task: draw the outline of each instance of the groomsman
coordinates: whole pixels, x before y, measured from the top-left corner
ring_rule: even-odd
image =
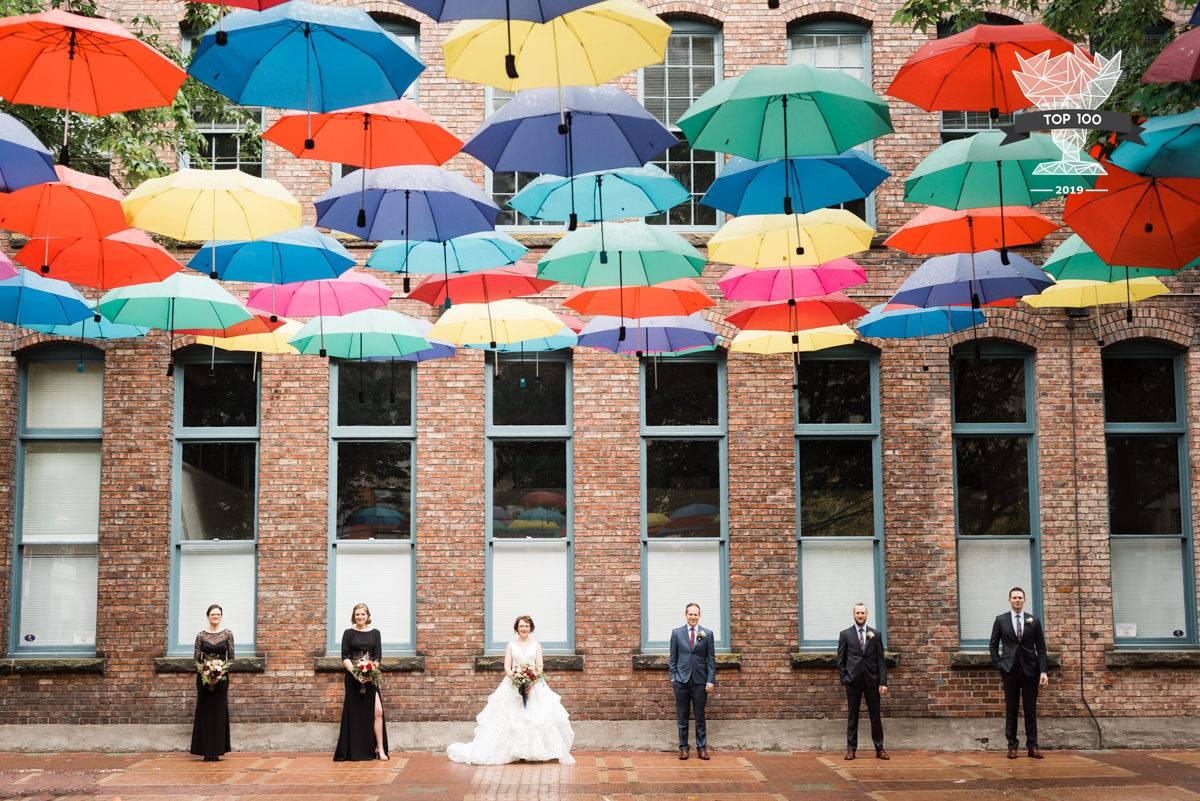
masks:
[[[840,632],[837,650],[837,667],[840,679],[846,690],[848,703],[847,748],[844,760],[854,760],[857,748],[859,715],[862,700],[865,695],[871,725],[871,733],[877,759],[890,759],[884,748],[884,737],[880,711],[880,697],[887,692],[887,675],[884,640],[878,631],[866,625],[868,610],[864,603],[856,603],[853,608],[854,625]]]
[[[1005,693],[1006,715],[1005,729],[1009,760],[1018,758],[1017,717],[1019,704],[1023,706],[1026,742],[1029,758],[1043,759],[1038,747],[1037,720],[1037,700],[1039,688],[1048,685],[1048,666],[1043,628],[1039,620],[1031,614],[1024,611],[1025,593],[1021,587],[1013,587],[1009,594],[1010,610],[996,617],[989,643],[992,664],[1000,672]]]
[[[699,625],[701,610],[697,603],[688,603],[685,609],[686,625],[674,629],[671,634],[668,670],[675,698],[680,761],[688,759],[689,747],[688,742],[690,713],[694,709],[697,754],[700,760],[708,760],[705,711],[707,695],[714,690],[716,681],[715,646],[713,632]]]

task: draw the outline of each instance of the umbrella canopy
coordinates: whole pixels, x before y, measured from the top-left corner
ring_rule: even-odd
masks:
[[[24,124],[9,114],[0,113],[0,192],[12,192],[25,187],[57,180],[53,157],[50,152]]]
[[[1074,51],[1074,43],[1040,24],[1029,23],[1018,25],[978,25],[956,34],[928,42],[918,49],[900,68],[886,92],[890,96],[907,101],[925,110],[989,111],[994,119],[1001,113],[1008,113],[1029,107],[1032,103],[1023,93],[1013,74],[1019,69],[1018,55],[1028,58],[1047,52],[1052,56]]]
[[[858,332],[865,337],[898,339],[948,334],[983,324],[985,320],[982,310],[959,306],[944,306],[922,307],[880,304],[873,307],[855,326]]]
[[[77,322],[68,324],[25,324],[24,328],[55,336],[83,339],[106,340],[128,338],[139,338],[148,334],[150,328],[139,326],[113,323],[102,317],[98,320],[94,319],[97,315],[90,315]]]
[[[902,226],[883,243],[913,255],[928,255],[964,252],[976,252],[1009,246],[1028,245],[1039,242],[1059,227],[1049,218],[1029,208],[1019,207],[1005,209],[995,208],[967,209],[955,211],[937,207],[928,207]]]
[[[709,240],[708,257],[714,261],[751,267],[813,266],[869,249],[875,231],[851,212],[840,209],[824,209],[802,214],[751,215],[730,220]]]
[[[45,237],[31,239],[15,256],[18,261],[31,269],[48,266],[47,273],[57,278],[75,283],[104,290],[127,285],[159,281],[183,269],[176,258],[139,229],[127,228],[100,238],[90,237]]]
[[[251,315],[234,296],[217,283],[196,275],[182,272],[171,275],[162,281],[115,288],[106,293],[97,304],[97,311],[111,322],[124,323],[174,332],[189,329],[224,329],[250,319]]]
[[[1012,255],[1009,264],[1003,264],[998,251],[985,251],[978,254],[955,254],[928,259],[903,282],[889,303],[926,307],[935,306],[971,306],[975,308],[999,301],[1038,293],[1054,283],[1040,268],[1020,256]]]
[[[655,164],[642,167],[628,167],[581,174],[572,178],[555,175],[542,175],[525,185],[507,204],[529,218],[568,221],[575,207],[578,219],[588,222],[646,217],[661,213],[689,199],[690,193],[680,182]]]
[[[563,14],[591,4],[595,0],[412,0],[408,5],[438,21],[445,21],[469,19],[514,20],[525,20],[533,22],[544,23]]]
[[[380,242],[367,261],[367,266],[382,271],[417,274],[432,274],[436,273],[461,274],[514,264],[527,252],[527,248],[507,234],[497,231],[484,231],[452,238],[441,242],[392,240]]]
[[[745,304],[725,318],[730,324],[742,329],[792,332],[847,323],[866,314],[868,310],[838,292],[822,298],[786,302],[758,303]]]
[[[297,157],[372,168],[418,164],[438,166],[449,160],[462,148],[463,143],[415,103],[407,100],[392,100],[334,111],[309,117],[303,113],[285,113],[262,134],[263,138],[284,148]],[[314,147],[305,147],[310,141]]]
[[[1200,178],[1200,108],[1188,112],[1151,118],[1144,123],[1140,143],[1128,141],[1122,143],[1112,152],[1111,163],[1131,172],[1160,177],[1179,177]]]
[[[70,325],[93,316],[92,307],[79,292],[64,281],[47,278],[28,270],[19,270],[16,275],[0,280],[0,321],[27,327],[31,325]]]
[[[193,269],[203,272],[213,271],[220,279],[280,284],[334,278],[350,269],[356,262],[340,242],[310,226],[284,230],[256,240],[227,242],[223,241],[205,243],[187,264]]]
[[[865,198],[891,174],[865,152],[851,149],[839,155],[804,156],[766,161],[754,161],[737,156],[729,161],[700,201],[705,205],[736,215],[769,214],[786,213],[782,201],[783,196],[791,197],[795,212],[807,212]]]
[[[127,228],[121,205],[123,194],[109,179],[77,172],[59,164],[55,169],[58,181],[32,185],[6,195],[0,195],[0,227],[32,237],[85,237],[100,238]]]
[[[537,270],[535,264],[519,263],[515,265],[488,270],[472,272],[447,278],[433,275],[423,279],[407,297],[435,306],[452,303],[482,303],[541,293],[556,282],[536,278]]]
[[[564,306],[586,315],[603,315],[627,318],[640,318],[666,316],[685,316],[715,305],[715,301],[707,295],[697,282],[687,278],[668,281],[650,286],[600,287],[578,290],[562,302]]]
[[[1166,83],[1191,81],[1200,79],[1200,28],[1194,28],[1182,34],[1163,49],[1140,79],[1144,83]]]
[[[823,296],[847,288],[865,283],[868,279],[865,270],[849,258],[839,258],[816,266],[769,269],[753,269],[737,266],[733,267],[718,282],[718,286],[727,299],[739,301],[775,301],[793,298],[810,298]]]
[[[10,278],[17,275],[17,269],[7,255],[0,251],[0,279]]]
[[[564,328],[562,320],[543,307],[522,300],[508,299],[484,304],[478,303],[466,303],[456,305],[444,313],[430,332],[430,336],[440,341],[461,345],[488,343],[493,350],[500,344],[509,344],[557,335]]]
[[[433,324],[426,320],[418,318],[410,318],[411,322],[418,332],[429,341],[431,347],[399,357],[366,357],[364,361],[377,361],[417,363],[445,358],[452,358],[457,352],[455,346],[448,343],[440,342],[429,337]]]
[[[540,261],[538,275],[542,278],[583,287],[631,285],[651,285],[678,278],[696,277],[702,274],[707,259],[679,235],[660,226],[651,226],[641,222],[630,222],[588,227],[567,235],[550,248]]]
[[[250,319],[221,328],[210,328],[178,329],[177,333],[189,335],[215,337],[233,337],[257,335],[271,333],[286,325],[286,320],[272,319],[262,315],[252,315]]]
[[[263,11],[285,2],[289,0],[200,0],[198,1],[219,5],[233,7],[256,11]]]
[[[256,287],[250,291],[247,303],[249,308],[280,316],[341,316],[355,311],[385,306],[393,295],[392,290],[381,281],[367,274],[350,270],[335,279],[317,280],[278,285],[270,284]]]
[[[1055,249],[1043,266],[1044,270],[1058,281],[1071,280],[1090,280],[1107,282],[1160,275],[1171,274],[1173,270],[1158,268],[1133,268],[1128,266],[1110,265],[1103,261],[1077,234],[1073,234]],[[1197,266],[1194,262],[1187,267]]]
[[[467,347],[493,351],[498,353],[529,354],[535,354],[576,347],[578,340],[577,333],[569,327],[564,326],[556,333],[549,336],[523,340],[507,344],[499,343],[493,348],[487,343],[468,344]]]
[[[1040,293],[1022,298],[1022,302],[1034,308],[1082,308],[1100,305],[1132,303],[1170,293],[1157,277],[1145,277],[1111,282],[1064,279]]]
[[[1181,269],[1200,256],[1200,178],[1161,178],[1140,176],[1110,165],[1107,173],[1096,181],[1097,191],[1069,196],[1065,207],[1064,220],[1106,263],[1143,267]]]
[[[430,348],[430,342],[423,336],[411,317],[390,310],[374,308],[361,310],[336,317],[315,318],[304,325],[290,342],[300,353],[327,355],[337,358],[350,359],[370,357],[404,357]]]
[[[729,351],[760,354],[774,354],[812,352],[851,344],[859,340],[855,330],[845,325],[833,325],[796,332],[785,332],[765,330],[745,330],[738,332],[729,344]]]
[[[718,335],[709,322],[697,313],[686,316],[672,315],[643,317],[638,319],[615,316],[599,316],[590,321],[579,335],[579,345],[617,353],[658,354],[679,352],[714,346]]]

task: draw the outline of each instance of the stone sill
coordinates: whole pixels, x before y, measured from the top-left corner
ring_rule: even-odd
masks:
[[[989,652],[985,651],[959,651],[949,653],[949,666],[953,669],[983,669],[994,670]],[[1047,662],[1050,669],[1055,670],[1061,667],[1060,654],[1055,651],[1047,651]]]
[[[1200,668],[1200,649],[1190,648],[1177,650],[1135,650],[1113,649],[1105,651],[1105,666],[1110,669],[1133,668]]]
[[[155,659],[155,673],[196,673],[196,664],[192,657],[160,657]],[[236,657],[230,668],[230,673],[265,673],[266,658],[262,656]]]
[[[104,673],[105,657],[15,657],[0,660],[0,676],[21,673],[49,674],[62,673]]]
[[[815,668],[836,668],[837,656],[836,651],[794,651],[789,654],[792,669]],[[899,652],[893,651],[885,651],[885,663],[889,668],[893,668],[898,664]]]
[[[584,656],[580,654],[543,654],[543,666],[546,671],[555,672],[584,671]],[[504,672],[504,655],[476,655],[474,659],[474,671],[479,672]]]
[[[634,670],[668,670],[669,654],[633,654],[632,666]],[[742,665],[742,652],[721,652],[716,654],[717,670],[730,669],[740,669]]]
[[[383,656],[380,665],[381,672],[424,672],[424,656],[418,655],[407,655],[405,656]],[[320,673],[341,672],[345,670],[340,657],[334,656],[326,656],[315,659],[315,671]]]

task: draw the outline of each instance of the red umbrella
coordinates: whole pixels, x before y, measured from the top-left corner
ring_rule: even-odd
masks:
[[[537,507],[541,506],[548,507],[566,508],[566,501],[563,495],[543,490],[537,490],[525,494],[521,500],[522,504],[527,507]]]
[[[914,255],[929,255],[974,252],[1038,243],[1059,226],[1047,217],[1029,208],[1019,207],[965,209],[956,211],[937,207],[927,207],[888,238],[883,244]]]
[[[435,307],[451,301],[461,303],[483,303],[540,293],[557,282],[536,278],[537,266],[519,261],[511,266],[450,276],[431,275],[422,280],[407,296]]]
[[[842,293],[833,293],[823,298],[795,301],[745,304],[726,318],[727,322],[741,329],[792,332],[847,323],[868,313],[866,308],[850,300]]]
[[[265,315],[252,315],[250,319],[234,324],[228,328],[179,330],[174,333],[178,334],[216,337],[234,337],[238,336],[264,334],[269,333],[285,325],[287,321],[280,319],[272,321]]]
[[[1097,180],[1094,190],[1069,196],[1066,203],[1064,220],[1105,263],[1129,266],[1180,269],[1200,255],[1200,178],[1167,178],[1137,175],[1106,162],[1104,166],[1108,173]]]
[[[1200,28],[1194,28],[1181,35],[1163,49],[1141,78],[1141,82],[1152,83],[1186,82],[1200,79]]]
[[[101,238],[89,237],[32,238],[14,257],[29,269],[41,269],[55,278],[104,290],[133,284],[157,282],[182,269],[180,263],[167,251],[156,243],[144,231],[128,228]]]
[[[622,318],[639,318],[659,316],[684,316],[715,305],[715,301],[692,279],[677,279],[649,286],[604,287],[583,289],[575,292],[563,302],[564,306],[583,314],[616,316]]]
[[[1012,74],[1018,68],[1017,55],[1028,57],[1047,51],[1053,56],[1073,51],[1074,43],[1041,25],[1031,23],[1019,25],[977,25],[963,32],[927,43],[917,50],[898,71],[886,93],[927,110],[989,111],[993,117],[1029,107],[1031,103],[1024,95]]]
[[[354,107],[311,116],[311,130],[307,112],[286,113],[261,135],[298,157],[372,168],[408,165],[441,165],[459,152],[464,143],[444,128],[429,114],[411,101],[397,100]]]

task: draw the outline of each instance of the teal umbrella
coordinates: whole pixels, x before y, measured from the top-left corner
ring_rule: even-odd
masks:
[[[1140,174],[1161,177],[1200,177],[1200,109],[1194,109],[1184,113],[1153,117],[1144,123],[1139,143],[1126,141],[1117,146],[1111,156],[1111,161],[1122,168]]]
[[[460,274],[514,264],[527,252],[527,248],[505,233],[494,231],[485,231],[458,236],[445,241],[389,240],[379,243],[367,261],[367,266],[374,269],[396,273],[423,274]]]
[[[538,277],[583,287],[602,286],[647,286],[678,278],[694,278],[702,274],[707,259],[679,235],[659,226],[651,226],[641,222],[608,224],[603,235],[599,226],[583,228],[569,234],[554,245],[539,262]]]
[[[1162,268],[1150,268],[1110,265],[1103,261],[1077,234],[1073,234],[1055,249],[1044,264],[1043,269],[1057,280],[1088,280],[1110,282],[1139,278],[1172,274],[1178,271]],[[1193,267],[1200,263],[1199,259],[1187,267]]]
[[[359,359],[373,357],[403,357],[430,348],[431,344],[421,332],[416,320],[394,311],[376,308],[358,311],[335,317],[317,317],[309,320],[290,342],[301,354],[317,354],[321,349],[321,329],[323,320],[324,336],[324,347],[329,356],[344,359]]]
[[[575,195],[574,206],[580,221],[595,222],[652,216],[663,212],[689,199],[689,192],[680,182],[656,165],[641,166],[584,173],[571,178],[544,174],[528,184],[509,201],[508,205],[531,219],[568,221],[572,210],[572,191]]]
[[[55,336],[97,340],[105,340],[143,337],[149,332],[150,328],[136,325],[114,323],[102,317],[98,321],[94,318],[100,315],[90,315],[77,323],[41,325],[37,324],[26,324],[24,328]]]

